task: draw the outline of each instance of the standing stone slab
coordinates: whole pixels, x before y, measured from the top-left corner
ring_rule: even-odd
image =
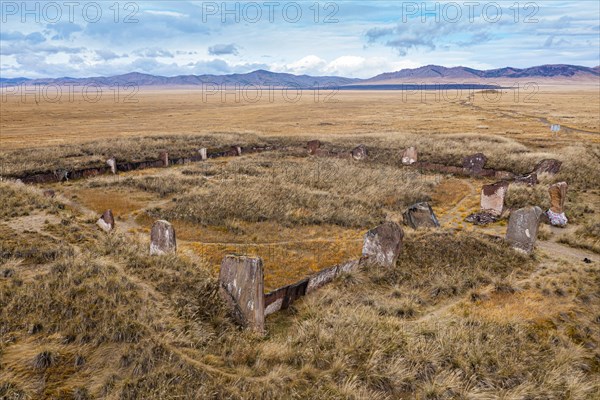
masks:
[[[432,209],[428,202],[422,202],[413,205],[406,210],[403,215],[404,223],[414,229],[417,229],[421,227],[426,228],[436,228],[440,226],[439,222]]]
[[[116,160],[113,156],[113,158],[109,158],[107,161],[106,159],[106,163],[110,168],[112,174],[116,174],[117,170],[117,167]]]
[[[509,186],[508,182],[503,181],[489,185],[483,185],[481,193],[480,202],[481,210],[497,217],[501,215],[504,209],[504,200]]]
[[[333,281],[336,277],[338,273],[338,266],[334,266],[323,270],[309,277],[309,280],[306,292],[310,293],[327,284]]]
[[[507,242],[514,248],[528,254],[532,253],[537,239],[538,229],[541,217],[543,213],[542,209],[536,206],[532,206],[513,211],[510,216],[506,236]]]
[[[207,153],[207,149],[205,148],[200,148],[198,151],[198,152],[200,156],[202,161],[203,161],[207,160],[208,156]]]
[[[262,259],[244,256],[226,255],[222,261],[219,278],[221,295],[229,306],[236,321],[244,327],[262,333],[264,329],[265,303],[264,302],[264,285],[263,266]]]
[[[242,150],[240,146],[234,145],[235,146],[231,146],[231,150],[233,155],[236,156],[241,156],[242,154]]]
[[[551,207],[546,213],[549,219],[550,223],[554,226],[564,227],[568,224],[568,220],[564,212],[564,205],[566,198],[568,186],[567,182],[560,182],[550,186],[549,191],[551,203]]]
[[[159,159],[162,163],[163,168],[164,167],[168,167],[169,165],[169,156],[168,152],[164,151],[159,153]]]
[[[361,144],[352,150],[351,154],[353,159],[359,161],[361,161],[367,159],[368,155],[368,153],[367,149],[365,145]]]
[[[177,248],[175,231],[172,225],[168,222],[164,220],[156,220],[152,226],[151,232],[150,255],[160,255],[172,253],[176,253]]]
[[[540,162],[535,168],[533,172],[539,175],[539,174],[546,173],[552,175],[557,174],[560,170],[562,165],[561,161],[554,159],[545,159]]]
[[[367,232],[364,237],[364,242],[362,251],[361,264],[365,265],[376,265],[389,268],[394,267],[402,248],[402,242],[404,234],[402,228],[396,223],[389,221]]]
[[[308,142],[307,143],[307,150],[308,154],[313,155],[317,153],[317,151],[321,146],[321,142],[318,140],[312,140]]]
[[[405,149],[402,155],[402,164],[405,165],[411,165],[418,161],[418,156],[417,151],[415,147],[410,147],[406,149]]]
[[[465,157],[463,160],[463,170],[467,173],[474,175],[480,175],[483,171],[485,165],[487,161],[487,157],[482,153],[478,153],[473,155]]]
[[[114,217],[111,209],[105,211],[102,215],[97,221],[97,225],[104,231],[108,233],[109,232],[113,230],[115,225]]]

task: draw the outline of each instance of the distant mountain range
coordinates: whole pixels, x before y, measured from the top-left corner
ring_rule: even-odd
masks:
[[[592,68],[572,65],[544,65],[521,69],[508,67],[490,70],[480,70],[464,67],[447,67],[431,65],[413,69],[404,69],[396,72],[384,73],[368,79],[357,79],[334,76],[320,76],[298,75],[259,70],[244,74],[214,75],[186,75],[171,77],[158,76],[134,72],[110,77],[32,79],[24,78],[0,78],[0,85],[5,86],[15,86],[23,83],[32,84],[84,85],[91,84],[104,86],[129,85],[166,87],[171,86],[179,86],[224,85],[228,87],[254,85],[264,87],[293,88],[336,87],[363,85],[386,85],[402,83],[444,82],[451,83],[479,82],[488,83],[492,80],[523,79],[566,80],[586,80],[600,82],[600,66]]]
[[[544,78],[565,79],[580,78],[598,79],[600,76],[600,66],[593,68],[571,65],[545,65],[532,67],[524,69],[520,69],[508,67],[499,69],[485,70],[480,70],[464,67],[458,67],[448,68],[441,66],[430,65],[414,69],[405,69],[395,72],[381,74],[369,79],[362,81],[371,84],[374,82],[405,81],[419,82],[421,80],[469,80],[473,81],[491,79],[511,79],[534,78]]]

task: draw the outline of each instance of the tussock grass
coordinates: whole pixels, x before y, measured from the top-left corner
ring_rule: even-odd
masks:
[[[351,160],[321,159],[279,159],[277,155],[270,157],[265,154],[258,158],[236,159],[224,165],[200,187],[192,186],[168,208],[151,212],[152,217],[186,221],[207,225],[218,225],[227,220],[238,220],[251,222],[274,221],[286,226],[314,224],[332,224],[349,227],[371,227],[386,219],[386,211],[401,211],[409,205],[420,200],[426,200],[435,182],[414,171],[356,163]],[[204,165],[185,169],[192,172],[196,167],[202,172]],[[210,166],[208,170],[212,172],[214,167]]]

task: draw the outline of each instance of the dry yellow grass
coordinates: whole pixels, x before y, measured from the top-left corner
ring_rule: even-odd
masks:
[[[291,147],[287,151],[132,173],[52,185],[59,195],[55,200],[43,197],[40,189],[0,181],[0,398],[13,399],[323,399],[370,399],[533,398],[596,399],[600,397],[600,300],[598,263],[582,264],[579,251],[562,256],[540,249],[529,259],[462,221],[466,213],[478,208],[480,186],[488,181],[417,174],[399,165],[399,150],[416,144],[422,159],[459,165],[462,156],[483,150],[493,167],[524,172],[542,158],[557,157],[565,162],[562,174],[543,182],[567,178],[571,184],[567,212],[580,227],[563,241],[597,241],[597,227],[592,218],[598,206],[598,135],[579,133],[551,137],[540,117],[589,131],[599,128],[593,110],[600,102],[595,91],[559,89],[542,92],[537,105],[483,104],[475,98],[476,109],[460,102],[403,100],[400,93],[339,93],[339,104],[316,104],[305,97],[298,103],[202,104],[200,93],[189,91],[142,92],[139,104],[3,104],[0,156],[6,173],[103,163],[107,155],[148,158],[164,147],[182,154],[205,144],[268,143]],[[409,202],[431,199],[447,230],[416,232],[407,229],[404,250],[395,268],[363,270],[338,278],[335,283],[268,318],[266,338],[237,330],[217,294],[217,267],[224,252],[236,251],[264,256],[268,289],[299,279],[317,269],[359,255],[363,231],[386,219],[396,219]],[[346,150],[363,141],[372,152],[369,160],[362,163],[309,158],[299,146],[308,138],[326,141],[325,147]],[[168,218],[174,223],[180,244],[178,256],[149,257],[148,228],[155,218]],[[116,211],[118,232],[107,236],[95,226],[96,215],[108,207]],[[515,206],[542,199],[545,189],[516,189],[508,199]],[[553,250],[574,250],[553,242]],[[315,165],[322,174],[315,181]]]

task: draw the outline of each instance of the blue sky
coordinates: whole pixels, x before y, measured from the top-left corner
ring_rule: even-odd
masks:
[[[173,1],[66,1],[2,1],[0,9],[0,70],[2,77],[79,77],[120,74],[134,71],[162,75],[245,73],[258,69],[299,74],[370,77],[380,73],[430,64],[479,68],[522,67],[544,64],[571,64],[595,66],[600,64],[600,1],[462,1],[295,1],[219,2]]]

